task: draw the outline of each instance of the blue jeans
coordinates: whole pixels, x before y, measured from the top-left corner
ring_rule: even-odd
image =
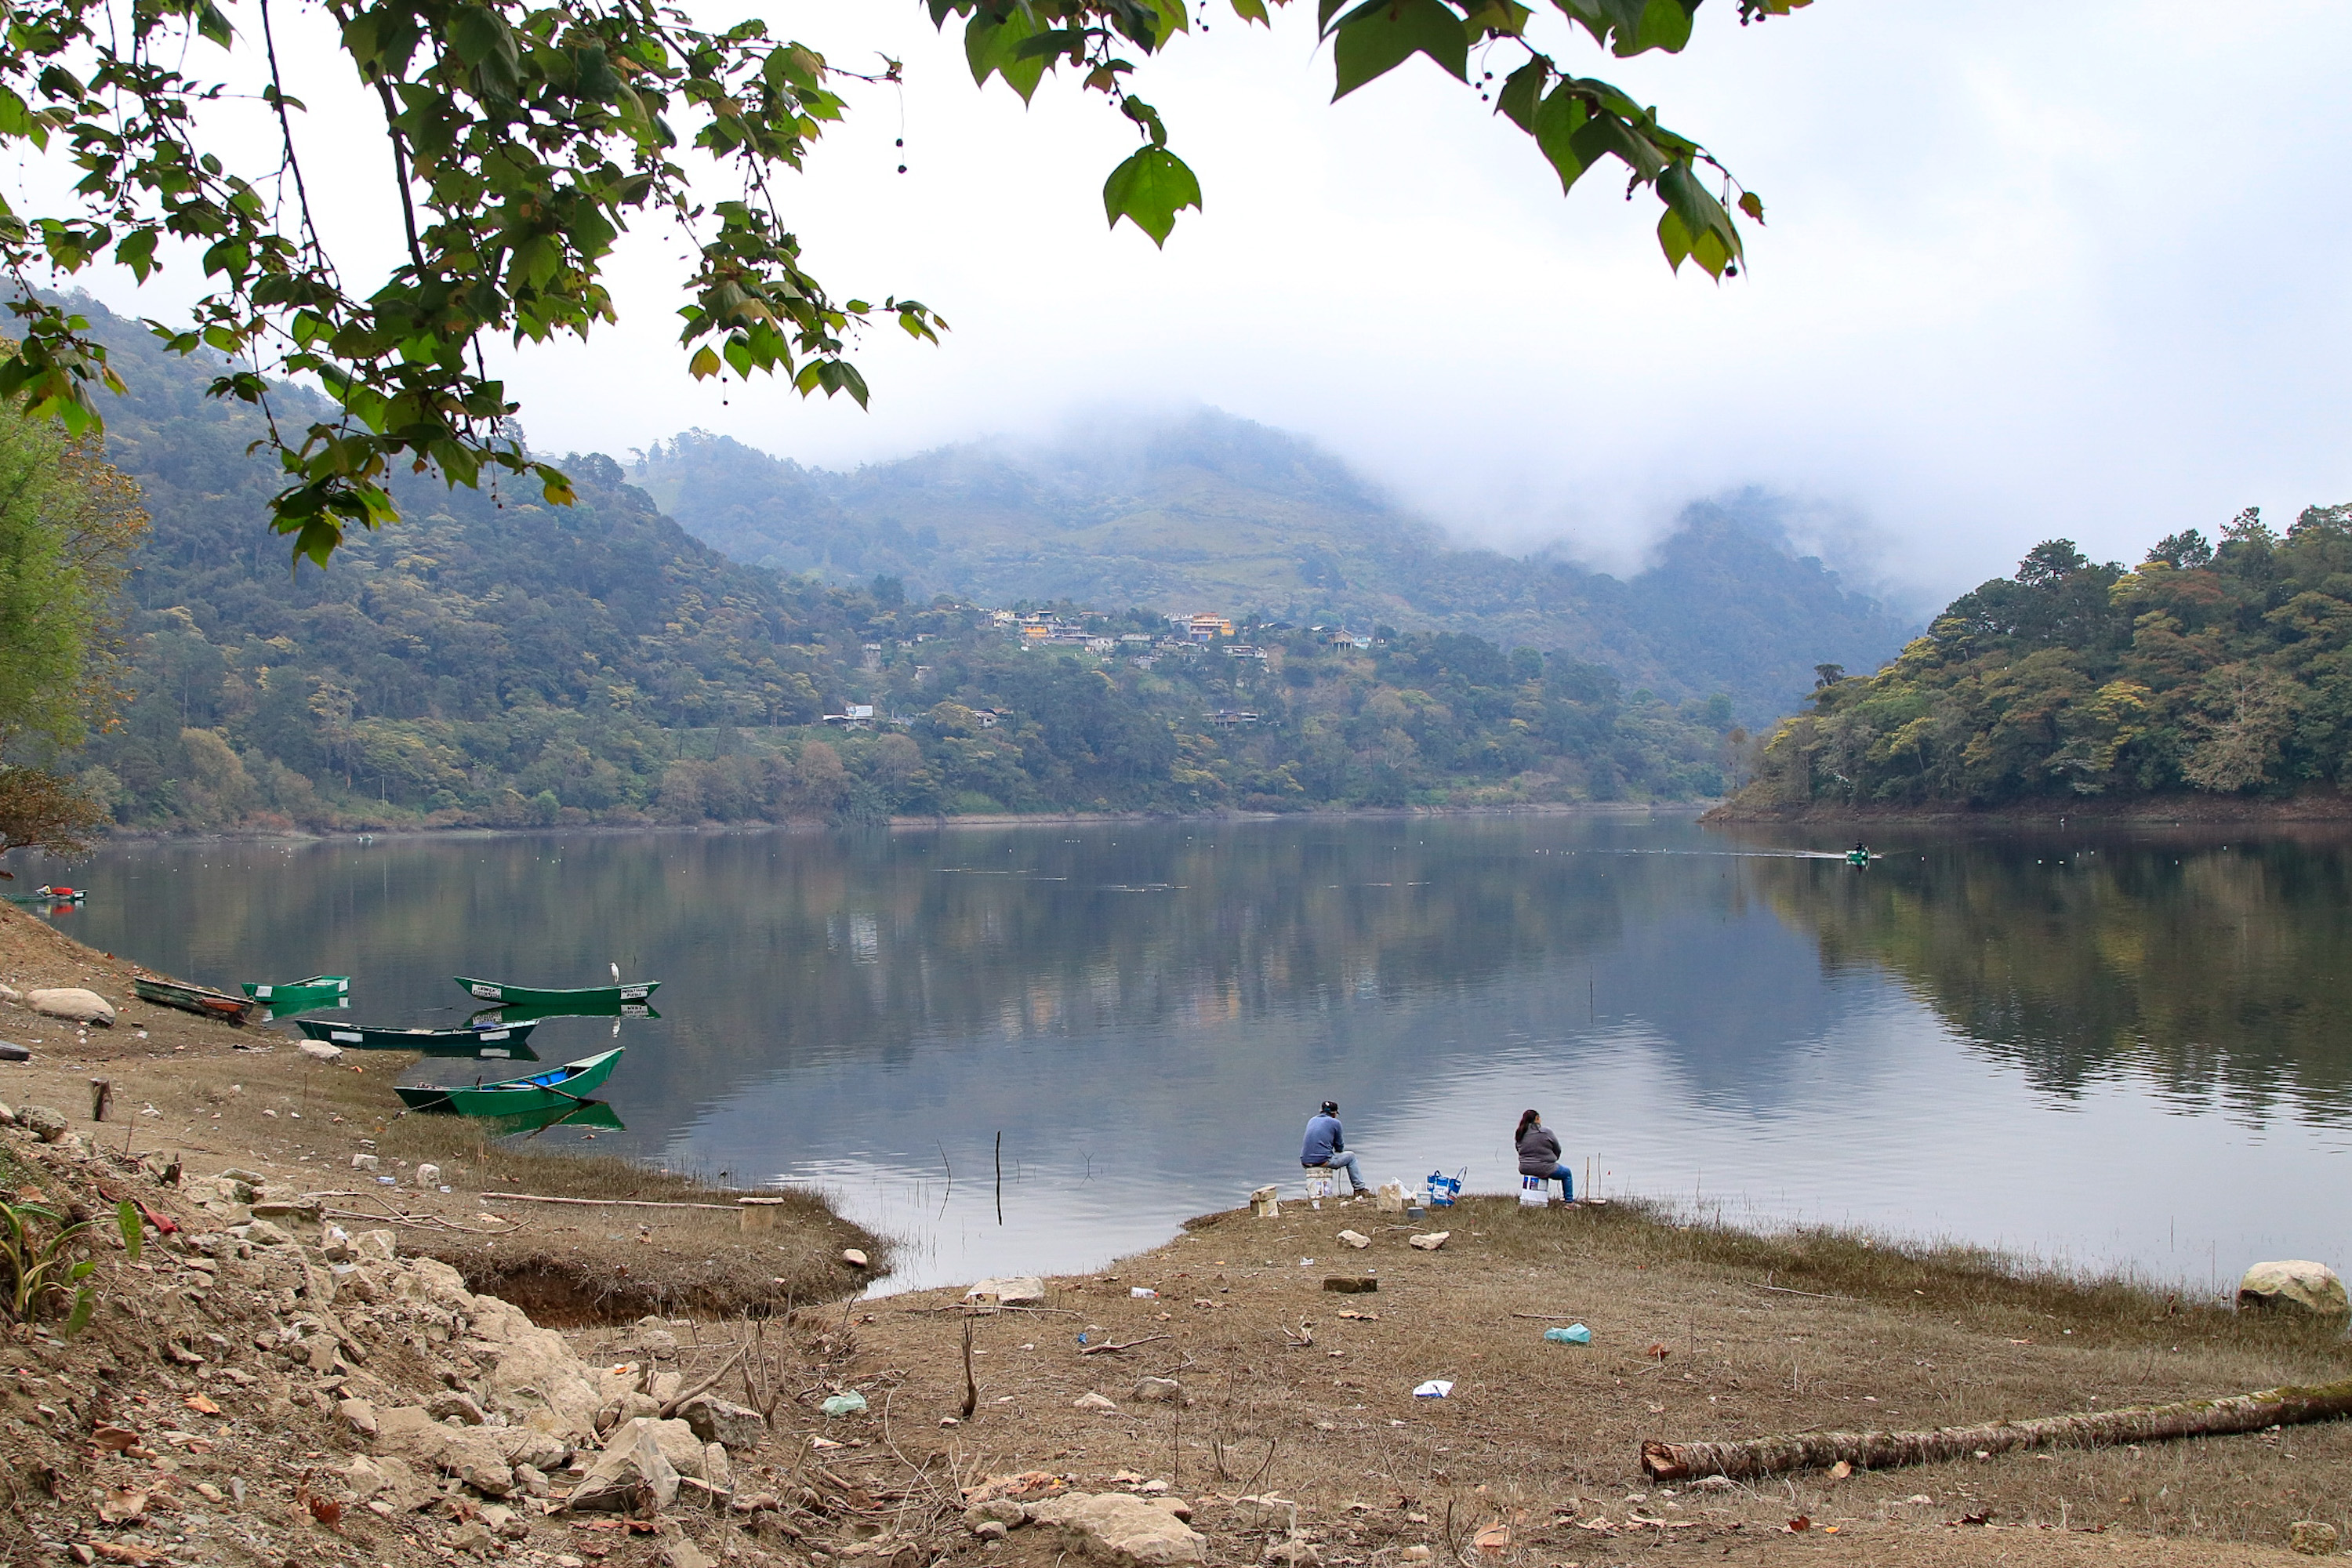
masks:
[[[1350,1151],[1334,1155],[1321,1166],[1303,1164],[1303,1168],[1310,1170],[1344,1171],[1349,1180],[1352,1191],[1360,1193],[1369,1189],[1360,1173],[1356,1155]]]
[[[1555,1165],[1553,1170],[1538,1178],[1543,1181],[1558,1180],[1561,1184],[1563,1200],[1574,1202],[1572,1173],[1565,1165]]]

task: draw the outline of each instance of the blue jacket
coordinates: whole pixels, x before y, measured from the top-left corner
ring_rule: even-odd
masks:
[[[1337,1118],[1318,1114],[1307,1123],[1300,1159],[1303,1167],[1326,1165],[1334,1156],[1346,1152],[1341,1125]]]

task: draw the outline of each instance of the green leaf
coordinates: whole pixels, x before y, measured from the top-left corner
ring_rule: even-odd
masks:
[[[1370,0],[1340,20],[1335,30],[1336,85],[1334,101],[1399,66],[1416,52],[1425,54],[1455,78],[1466,81],[1468,37],[1461,16],[1440,0]]]
[[[129,1258],[133,1263],[140,1260],[143,1246],[143,1221],[138,1207],[131,1200],[125,1198],[118,1203],[117,1219]]]
[[[1236,16],[1245,22],[1253,22],[1270,26],[1270,16],[1263,0],[1231,0],[1232,6]]]
[[[1738,205],[1740,211],[1759,225],[1764,223],[1764,205],[1760,198],[1755,192],[1742,192],[1738,199]]]
[[[83,1286],[77,1289],[72,1309],[62,1331],[62,1337],[69,1339],[79,1336],[89,1325],[94,1311],[95,1294],[89,1287]]]
[[[1525,131],[1536,132],[1539,95],[1553,68],[1549,59],[1537,55],[1510,73],[1496,95],[1496,110]]]
[[[1570,190],[1590,163],[1578,149],[1577,137],[1590,117],[1590,110],[1580,96],[1568,90],[1564,84],[1549,94],[1536,110],[1531,131],[1541,152],[1560,176],[1564,194]]]
[[[1182,161],[1162,146],[1142,148],[1113,170],[1107,181],[1102,195],[1111,227],[1124,216],[1162,247],[1173,226],[1176,212],[1185,207],[1202,211],[1202,192],[1196,176]]]
[[[1015,7],[1001,21],[982,11],[967,25],[965,40],[967,59],[977,84],[984,86],[992,74],[1001,75],[1025,103],[1030,100],[1044,74],[1045,60],[1020,56],[1020,47],[1039,31],[1035,17],[1024,7]]]

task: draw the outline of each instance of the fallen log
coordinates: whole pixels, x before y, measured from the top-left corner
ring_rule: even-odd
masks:
[[[2320,1385],[2285,1385],[2234,1396],[1920,1431],[1807,1432],[1737,1441],[1676,1443],[1645,1440],[1641,1450],[1642,1468],[1657,1482],[1717,1475],[1738,1480],[1845,1462],[1859,1469],[1932,1463],[2025,1448],[2071,1446],[2095,1447],[2194,1436],[2239,1434],[2352,1415],[2352,1380]]]

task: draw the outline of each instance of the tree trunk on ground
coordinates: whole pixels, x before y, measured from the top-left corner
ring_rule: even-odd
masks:
[[[1648,1441],[1642,1446],[1642,1466],[1654,1480],[1666,1481],[1716,1475],[1740,1479],[1846,1462],[1858,1468],[1884,1468],[2042,1447],[2093,1447],[2191,1436],[2237,1434],[2352,1415],[2352,1380],[2317,1386],[2284,1386],[2228,1397],[1922,1431],[1823,1432],[1789,1434],[1741,1441],[1673,1443]]]

